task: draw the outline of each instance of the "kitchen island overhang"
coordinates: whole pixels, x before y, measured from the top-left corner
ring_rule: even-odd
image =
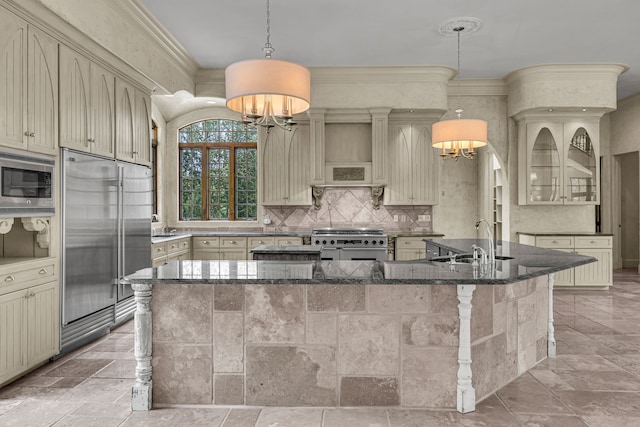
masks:
[[[128,277],[136,292],[136,384],[133,389],[132,406],[134,410],[149,410],[155,404],[198,404],[304,406],[391,406],[413,408],[456,408],[461,412],[473,411],[477,403],[555,351],[551,310],[553,272],[592,262],[593,258],[511,243],[501,247],[513,258],[481,271],[469,265],[426,261],[404,262],[346,261],[306,262],[265,261],[177,261],[158,268],[142,270]],[[466,251],[466,246],[483,240],[441,240],[444,244]]]

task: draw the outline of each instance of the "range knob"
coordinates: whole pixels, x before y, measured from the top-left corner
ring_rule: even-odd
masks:
[[[384,241],[382,240],[381,239],[379,243],[381,244],[379,245],[382,245],[384,244]]]
[[[332,240],[331,239],[330,244],[334,245],[332,244],[335,244],[335,242],[336,241]]]
[[[323,240],[322,243],[324,245],[326,245],[327,241],[325,240]]]
[[[372,244],[376,245],[374,244],[378,243],[374,240],[372,242]]]
[[[364,242],[365,245],[368,245],[369,243],[368,239],[367,241],[366,239]]]

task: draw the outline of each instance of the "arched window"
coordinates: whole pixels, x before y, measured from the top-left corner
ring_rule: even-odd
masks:
[[[246,220],[255,219],[257,214],[257,148],[258,132],[238,121],[222,119],[208,119],[191,124],[179,129],[179,149],[180,169],[179,173],[180,203],[180,220]]]

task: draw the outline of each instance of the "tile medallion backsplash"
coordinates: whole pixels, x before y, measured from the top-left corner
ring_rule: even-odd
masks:
[[[432,232],[432,221],[418,221],[419,215],[427,215],[431,219],[432,211],[432,206],[385,206],[381,203],[378,209],[374,209],[371,197],[371,189],[367,187],[335,187],[325,189],[319,210],[311,206],[297,206],[265,207],[265,215],[269,215],[272,224],[264,227],[264,231],[294,231],[319,227],[383,227],[387,232],[394,231],[417,231]]]

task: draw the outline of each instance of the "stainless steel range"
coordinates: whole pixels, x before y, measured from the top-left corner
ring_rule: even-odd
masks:
[[[368,260],[387,261],[387,256],[388,238],[383,229],[363,228],[320,228],[312,230],[311,241],[311,246],[322,247],[321,260]]]

